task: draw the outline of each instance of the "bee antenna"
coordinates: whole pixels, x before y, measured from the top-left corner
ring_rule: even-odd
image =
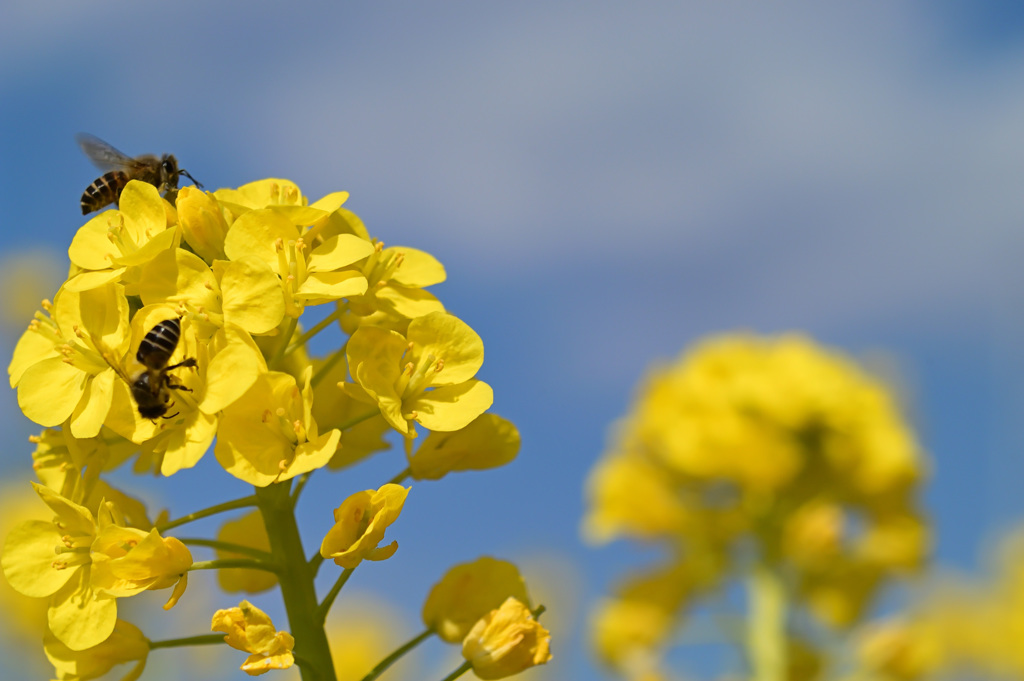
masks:
[[[186,170],[180,168],[179,173],[180,175],[184,175],[186,177],[191,181],[192,181],[195,186],[200,189],[203,189],[203,185],[199,182],[194,179]]]

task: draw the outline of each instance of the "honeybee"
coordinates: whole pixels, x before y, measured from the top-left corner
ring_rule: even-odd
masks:
[[[133,377],[116,367],[114,368],[128,384],[141,416],[148,419],[164,418],[172,418],[177,415],[165,416],[171,404],[171,389],[192,392],[186,386],[175,383],[169,372],[180,367],[197,367],[196,358],[187,358],[177,364],[167,365],[179,341],[181,329],[179,319],[173,318],[156,323],[140,343],[136,358],[143,367]]]
[[[155,186],[171,198],[177,191],[179,176],[186,176],[198,189],[203,187],[188,172],[178,167],[177,159],[172,154],[165,154],[161,157],[150,155],[131,157],[123,153],[96,137],[88,134],[79,134],[75,138],[85,153],[95,165],[106,172],[92,183],[82,194],[81,205],[83,216],[118,201],[125,186],[132,179],[144,181]]]

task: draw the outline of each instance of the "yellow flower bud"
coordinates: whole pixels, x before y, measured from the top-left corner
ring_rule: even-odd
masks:
[[[229,228],[221,208],[214,195],[188,185],[180,190],[177,198],[176,205],[185,240],[199,256],[208,263],[226,259],[224,252],[224,240]]]
[[[544,664],[551,659],[549,632],[534,619],[526,605],[510,596],[498,609],[493,610],[478,621],[463,641],[463,656],[472,664],[474,672],[480,679],[486,680],[504,678],[521,672],[533,666]]]

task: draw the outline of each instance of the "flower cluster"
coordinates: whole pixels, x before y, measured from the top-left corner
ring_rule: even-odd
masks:
[[[124,187],[117,208],[97,214],[78,230],[68,251],[72,267],[52,302],[46,300],[17,344],[8,372],[24,415],[45,428],[36,439],[34,488],[52,517],[21,524],[8,534],[2,555],[3,572],[17,592],[48,601],[47,653],[63,679],[89,679],[118,662],[138,661],[138,676],[151,649],[222,642],[251,654],[241,668],[252,675],[299,664],[304,678],[334,678],[323,622],[338,592],[360,563],[391,558],[399,546],[383,537],[403,512],[410,489],[403,480],[436,480],[451,472],[499,467],[517,456],[520,436],[514,425],[491,412],[492,388],[476,377],[483,364],[483,341],[467,324],[448,312],[426,287],[445,281],[445,267],[421,249],[384,246],[344,204],[348,194],[340,191],[311,202],[289,180],[271,179],[213,192],[184,187],[172,205],[153,185],[133,180]],[[190,570],[217,569],[223,590],[255,593],[280,586],[292,630],[279,632],[261,610],[247,601],[213,614],[213,629],[228,634],[151,643],[135,626],[118,619],[117,600],[151,589],[172,588],[168,609],[183,596]],[[253,494],[171,520],[165,513],[152,522],[144,504],[103,479],[108,472],[132,460],[134,472],[170,476],[195,466],[210,449],[225,472],[253,486]],[[387,485],[342,496],[318,555],[310,562],[304,554],[293,510],[310,475],[321,469],[342,469],[386,448],[388,432],[403,441],[407,461]],[[490,603],[467,623],[480,626],[467,650],[482,678],[498,678],[547,661],[546,637],[519,595],[518,606]],[[245,508],[254,509],[225,522],[215,539],[178,539],[166,534],[191,520]],[[331,593],[318,600],[312,580],[326,558],[343,569]],[[324,357],[310,357],[307,341],[329,330],[348,337]],[[215,550],[215,560],[194,561],[187,544]]]
[[[633,407],[617,428],[608,450],[589,477],[583,534],[597,544],[622,536],[661,544],[668,548],[669,561],[623,582],[595,615],[595,644],[604,661],[630,676],[644,676],[657,664],[657,652],[670,641],[683,616],[736,579],[747,585],[753,625],[748,642],[753,663],[778,664],[766,651],[800,647],[800,640],[789,640],[787,608],[804,607],[824,625],[843,628],[857,622],[884,583],[919,567],[928,549],[928,529],[916,504],[915,491],[924,471],[921,452],[886,388],[839,354],[823,350],[799,335],[768,339],[749,336],[730,336],[707,341],[672,364],[654,369],[641,387]]]

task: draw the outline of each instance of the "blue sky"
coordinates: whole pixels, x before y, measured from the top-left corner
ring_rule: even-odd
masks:
[[[292,178],[313,198],[341,189],[351,191],[349,205],[384,242],[423,248],[445,263],[450,278],[436,294],[483,337],[488,352],[481,376],[496,388],[495,411],[518,423],[525,443],[519,459],[507,469],[415,486],[397,533],[401,548],[389,563],[359,572],[351,584],[384,596],[415,614],[426,591],[448,565],[485,553],[525,560],[556,557],[575,565],[581,608],[637,557],[623,546],[594,552],[578,542],[582,481],[646,367],[706,335],[742,328],[768,333],[798,329],[859,356],[894,360],[934,471],[925,499],[938,530],[937,560],[972,570],[991,536],[1024,518],[1020,494],[1024,360],[1024,269],[1018,264],[1024,243],[1024,13],[1013,3],[716,4],[567,2],[376,4],[344,8],[327,3],[203,3],[187,0],[175,3],[5,3],[0,10],[0,210],[4,255],[42,248],[61,258],[81,221],[77,198],[96,173],[74,143],[75,132],[90,131],[131,154],[170,151],[209,189],[271,176]],[[142,481],[152,501],[182,513],[203,502],[242,492],[211,460],[169,481]],[[340,493],[377,485],[401,467],[396,455],[352,473],[314,482],[308,502],[310,538],[325,530]],[[28,476],[27,425],[9,392],[0,404],[9,433],[2,464],[8,476]],[[577,638],[555,643],[562,678],[594,678]]]

